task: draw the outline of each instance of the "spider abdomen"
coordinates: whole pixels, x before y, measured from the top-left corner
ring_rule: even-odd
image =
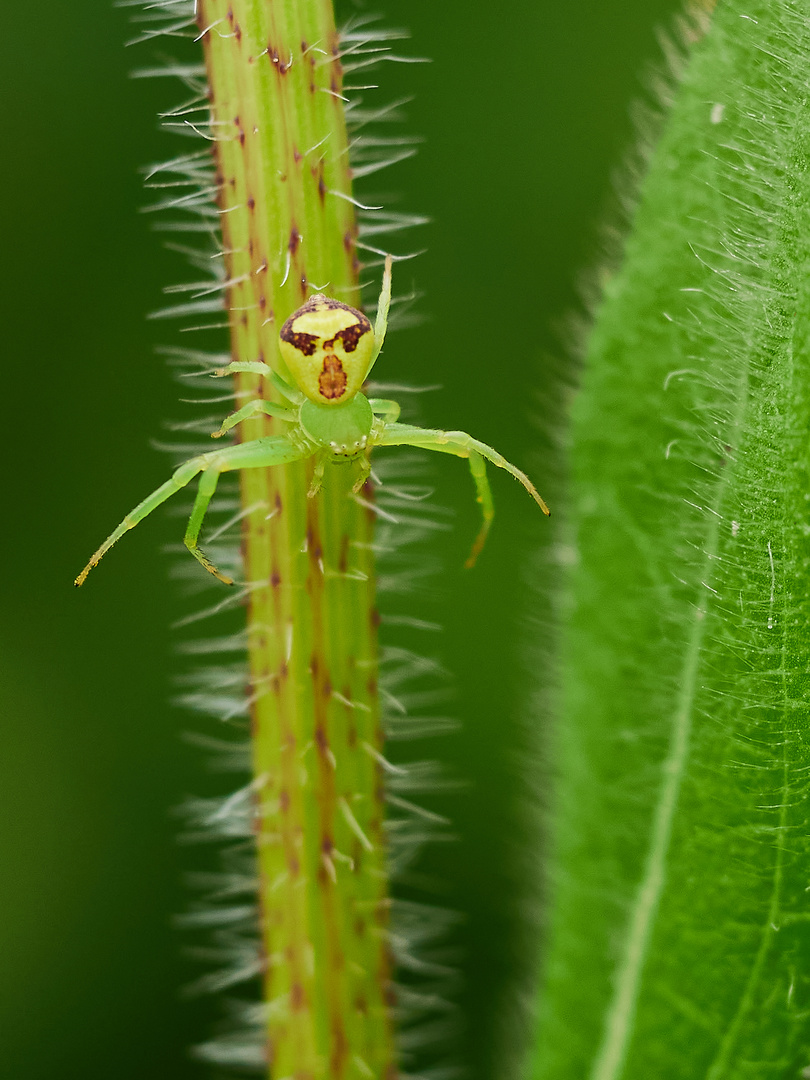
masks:
[[[316,293],[285,321],[280,332],[280,351],[290,373],[301,390],[311,402],[329,407],[348,403],[362,387],[370,364],[374,347],[374,335],[371,324],[363,313],[343,303]]]

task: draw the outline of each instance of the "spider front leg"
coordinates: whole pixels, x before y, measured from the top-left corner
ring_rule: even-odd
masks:
[[[128,531],[133,528],[150,513],[165,501],[188,484],[191,480],[203,470],[205,455],[201,455],[186,462],[177,469],[169,481],[163,484],[140,503],[129,513],[93,555],[74,583],[78,588],[83,584],[91,570],[96,566],[107,551]]]
[[[508,472],[521,482],[546,515],[550,514],[549,509],[528,477],[495,450],[464,432],[427,429],[395,423],[386,425],[382,434],[374,437],[374,445],[410,445],[467,458],[476,488],[477,500],[482,507],[483,523],[465,565],[469,568],[473,566],[485,542],[494,514],[494,506],[485,470],[484,458]]]
[[[472,568],[485,544],[494,515],[494,504],[486,472],[484,459],[476,450],[470,449],[468,456],[469,466],[476,488],[476,497],[482,509],[483,522],[465,564],[465,568]]]
[[[204,472],[200,478],[197,493],[184,538],[184,543],[188,550],[201,564],[206,570],[227,585],[232,585],[234,580],[219,571],[198,545],[198,538],[206,512],[216,489],[220,474],[219,470],[213,468]]]
[[[200,549],[197,543],[204,516],[215,490],[219,476],[223,472],[246,468],[258,468],[287,463],[307,457],[311,451],[296,446],[285,437],[266,437],[198,456],[182,464],[167,482],[162,485],[133,509],[94,554],[75,581],[75,586],[81,586],[92,569],[96,566],[107,551],[128,531],[134,527],[160,505],[202,473],[199,488],[187,529],[184,541],[189,550],[207,570],[226,583],[233,583],[218,571]]]
[[[306,457],[309,451],[300,448],[284,437],[264,437],[209,454],[202,455],[206,462],[184,538],[184,544],[192,555],[200,562],[203,567],[225,584],[232,585],[233,580],[220,572],[197,544],[204,518],[222,472],[248,468],[259,468],[291,462]]]

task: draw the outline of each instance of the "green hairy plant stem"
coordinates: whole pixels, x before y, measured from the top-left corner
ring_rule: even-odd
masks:
[[[274,1080],[390,1076],[395,1069],[389,1014],[388,900],[385,871],[372,524],[367,492],[352,498],[353,468],[328,466],[319,496],[309,499],[312,465],[305,464],[242,472],[244,578],[247,583],[252,745],[268,1069]],[[316,286],[351,305],[359,305],[356,234],[341,83],[340,49],[329,0],[199,0],[198,25],[205,46],[228,288],[227,294],[233,361],[263,361],[287,376],[277,348],[279,328]],[[254,374],[236,376],[236,406],[268,392],[268,382]],[[274,432],[272,419],[257,418],[241,425],[239,437],[244,441]]]
[[[607,278],[572,419],[572,478],[556,754],[558,775],[552,817],[551,904],[532,1077],[602,1080],[788,1080],[810,1075],[810,868],[808,715],[810,680],[810,476],[807,469],[810,428],[810,2],[800,0],[720,0],[703,37],[697,33],[671,111],[653,155],[620,271]]]

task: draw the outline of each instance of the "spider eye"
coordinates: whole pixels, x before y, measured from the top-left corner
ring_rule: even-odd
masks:
[[[321,405],[344,404],[360,390],[371,361],[374,344],[372,325],[363,313],[343,303],[316,293],[286,320],[280,331],[280,351],[290,373],[301,390],[311,401]]]

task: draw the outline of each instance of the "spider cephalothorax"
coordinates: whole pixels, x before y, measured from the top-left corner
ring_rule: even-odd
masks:
[[[317,493],[326,465],[355,459],[360,463],[353,491],[358,492],[370,474],[369,452],[376,446],[411,445],[468,458],[484,520],[466,564],[471,567],[482,547],[495,512],[483,461],[488,460],[517,478],[547,515],[548,508],[527,476],[490,447],[464,432],[427,429],[397,423],[401,407],[394,401],[366,397],[360,390],[381,351],[385,336],[391,293],[391,256],[387,257],[374,328],[362,311],[317,293],[287,319],[280,330],[279,349],[295,387],[262,362],[235,362],[215,373],[221,375],[239,371],[252,371],[268,377],[286,404],[254,399],[227,418],[213,437],[218,438],[246,419],[263,413],[289,424],[283,435],[263,437],[196,456],[179,466],[171,478],[136,507],[99,548],[74,583],[80,585],[110,547],[154,509],[199,475],[198,492],[183,542],[206,569],[228,585],[233,581],[218,571],[197,544],[202,522],[222,472],[251,468],[265,468],[312,457],[316,459],[310,498]]]

